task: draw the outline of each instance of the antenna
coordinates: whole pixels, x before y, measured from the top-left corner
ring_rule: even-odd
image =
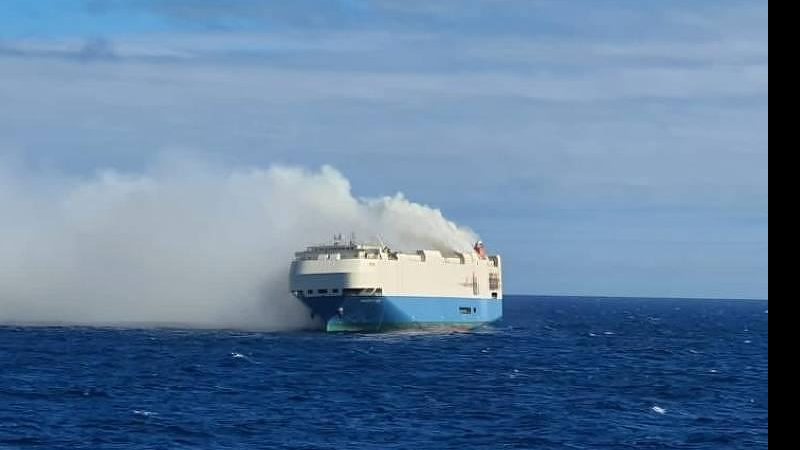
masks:
[[[354,245],[355,243],[355,232],[351,232],[350,241],[350,245]]]

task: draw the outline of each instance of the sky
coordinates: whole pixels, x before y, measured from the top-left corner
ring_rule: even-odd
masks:
[[[287,166],[314,171],[330,165],[347,179],[354,196],[366,199],[397,195],[440,210],[447,218],[479,235],[491,252],[503,255],[506,294],[745,298],[768,298],[768,5],[766,1],[516,0],[354,0],[270,2],[251,0],[4,0],[0,5],[0,160],[18,180],[40,180],[89,179],[109,169],[124,174],[150,173],[168,154],[233,170]]]

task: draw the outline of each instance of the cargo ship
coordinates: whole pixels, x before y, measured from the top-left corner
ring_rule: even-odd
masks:
[[[351,239],[348,243],[335,237],[332,244],[309,246],[305,250],[296,252],[290,268],[290,292],[309,308],[311,317],[320,320],[325,331],[376,332],[401,329],[473,328],[501,320],[503,312],[502,268],[500,255],[488,256],[482,242],[477,242],[471,251],[463,252],[456,251],[422,250],[411,252],[394,251],[383,244],[360,244]]]

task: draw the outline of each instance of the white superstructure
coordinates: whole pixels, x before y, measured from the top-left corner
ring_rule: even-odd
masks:
[[[502,299],[502,281],[501,260],[499,256],[486,256],[481,243],[476,244],[474,252],[443,252],[436,250],[421,250],[411,253],[395,252],[385,246],[335,242],[331,245],[310,246],[305,251],[297,252],[291,267],[290,288],[297,297],[368,295],[399,297],[444,297],[486,299]]]

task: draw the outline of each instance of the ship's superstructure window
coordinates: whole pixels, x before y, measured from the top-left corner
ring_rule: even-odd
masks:
[[[335,294],[338,293],[339,293],[339,289],[337,288],[335,288],[330,291]]]
[[[318,292],[320,294],[327,294],[328,292],[328,290],[326,289],[318,289],[317,293]]]
[[[308,295],[313,294],[313,290],[309,289],[308,291],[307,289],[307,293],[310,294]]]

